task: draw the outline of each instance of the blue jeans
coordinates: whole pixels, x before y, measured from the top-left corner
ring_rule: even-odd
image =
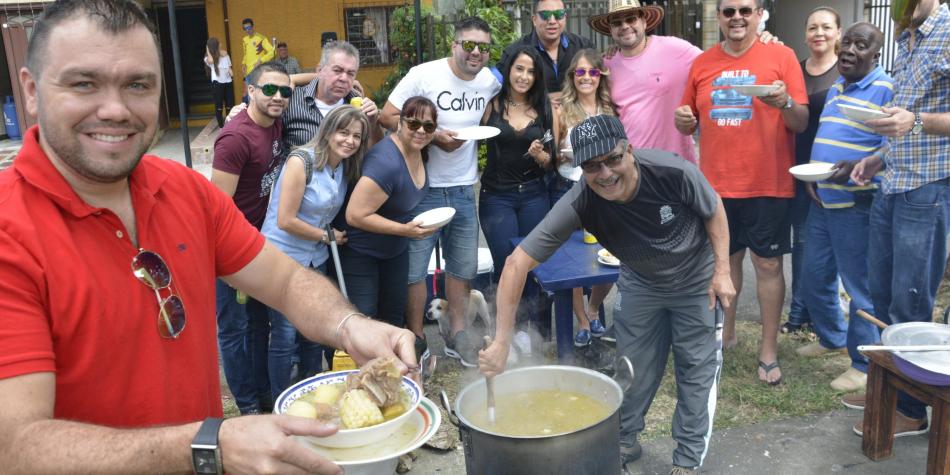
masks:
[[[805,251],[807,230],[806,229],[806,221],[809,209],[812,205],[812,199],[803,191],[797,189],[790,211],[792,224],[792,282],[791,287],[792,293],[788,319],[789,324],[801,326],[811,321],[807,307],[802,296],[802,270]]]
[[[550,173],[545,177],[548,182],[548,191],[550,203],[550,207],[553,207],[558,200],[565,194],[566,194],[575,183],[561,176],[556,171]]]
[[[408,283],[412,284],[426,279],[430,258],[437,241],[441,238],[442,255],[446,263],[445,273],[459,280],[469,281],[477,275],[478,223],[473,185],[439,188],[432,187],[411,214],[415,216],[425,211],[441,207],[452,207],[457,210],[452,220],[438,231],[423,239],[409,241],[409,260]]]
[[[484,187],[480,190],[479,209],[479,220],[491,254],[494,265],[493,281],[497,282],[504,269],[505,260],[512,251],[510,239],[525,236],[542,220],[550,209],[549,195],[543,180],[539,179],[506,191],[489,190]],[[521,306],[523,310],[520,314],[535,318],[541,290],[532,278],[527,280],[522,294],[525,305]]]
[[[847,346],[852,368],[867,373],[868,360],[857,351],[857,346],[879,341],[879,334],[875,326],[857,315],[857,309],[870,313],[873,309],[868,282],[868,243],[869,211],[867,204],[838,209],[826,209],[813,204],[808,216],[806,225],[808,246],[805,250],[804,265],[808,276],[802,284],[802,292],[817,335],[822,346],[833,349]],[[838,275],[851,298],[849,309],[849,319],[846,323],[839,306]]]
[[[342,246],[341,251],[341,265],[349,299],[358,310],[366,315],[401,328],[405,326],[405,311],[408,295],[407,275],[409,264],[409,254],[407,249],[391,259],[380,259],[354,250],[348,246]]]
[[[242,414],[251,411],[267,411],[272,402],[267,369],[268,320],[267,307],[249,296],[246,304],[239,304],[236,299],[236,290],[218,278],[216,282],[216,306],[218,330],[218,340],[225,377],[239,410]]]
[[[268,314],[270,322],[270,341],[267,360],[271,394],[275,401],[280,394],[288,387],[295,382],[291,380],[293,368],[293,356],[299,352],[300,358],[297,375],[299,379],[314,375],[322,371],[323,346],[319,344],[312,342],[300,334],[290,321],[280,312],[272,308],[268,308]],[[314,270],[324,274],[326,270],[326,262]]]
[[[950,232],[950,179],[945,178],[903,193],[889,194],[878,193],[874,199],[870,220],[870,238],[869,269],[873,269],[869,281],[876,317],[887,323],[920,322],[931,322],[935,296],[947,262],[947,239]],[[905,415],[916,420],[925,416],[925,405],[901,392],[898,397],[898,409]]]

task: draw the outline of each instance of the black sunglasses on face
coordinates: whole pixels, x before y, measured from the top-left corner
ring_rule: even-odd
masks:
[[[624,157],[624,153],[609,156],[602,160],[596,161],[592,161],[590,160],[581,164],[582,172],[590,174],[598,173],[603,165],[611,169],[619,165],[621,161]]]
[[[293,90],[290,86],[280,86],[273,84],[264,84],[262,85],[252,85],[262,91],[265,96],[270,97],[274,96],[278,91],[283,98],[290,98],[292,94]]]
[[[561,20],[565,18],[566,14],[565,9],[558,9],[554,10],[539,10],[537,13],[540,18],[544,21],[548,21],[552,16],[557,20]]]
[[[186,322],[184,306],[182,300],[170,290],[170,296],[162,300],[160,290],[170,289],[172,278],[170,270],[160,255],[154,252],[142,249],[133,257],[131,265],[134,276],[141,282],[154,290],[159,305],[158,326],[158,331],[161,337],[169,339],[176,339],[184,328]]]
[[[404,118],[403,121],[409,129],[411,131],[416,132],[421,126],[426,134],[430,134],[434,132],[437,128],[437,124],[431,121],[420,121],[419,119],[411,118]]]
[[[493,43],[488,42],[488,43],[477,42],[469,40],[458,40],[454,42],[461,46],[464,51],[468,53],[472,53],[476,47],[479,49],[479,52],[487,54],[492,44]]]
[[[738,9],[730,7],[719,10],[725,18],[732,18],[737,11],[742,17],[750,17],[755,10],[751,7],[743,7]]]
[[[610,26],[616,28],[623,26],[625,24],[633,24],[640,18],[640,14],[633,14],[622,17],[614,18],[610,19]]]

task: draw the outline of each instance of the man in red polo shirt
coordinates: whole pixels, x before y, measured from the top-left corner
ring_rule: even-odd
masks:
[[[341,469],[292,439],[291,434],[324,436],[337,430],[314,421],[275,415],[236,417],[223,421],[215,339],[215,276],[282,311],[306,337],[347,350],[358,361],[395,354],[414,365],[413,334],[360,316],[326,279],[305,269],[267,243],[226,196],[203,177],[171,161],[144,154],[156,133],[161,85],[161,64],[155,31],[140,6],[129,0],[69,0],[50,3],[36,24],[20,79],[29,113],[37,115],[39,125],[30,129],[12,167],[0,173],[0,364],[0,459],[5,473],[196,472],[200,473],[295,472],[342,473]]]
[[[758,367],[759,379],[771,385],[780,384],[782,376],[777,357],[777,335],[785,289],[781,257],[790,250],[789,200],[794,196],[793,180],[787,169],[794,164],[794,134],[807,127],[808,111],[803,76],[792,49],[779,44],[763,44],[757,40],[757,30],[763,16],[762,0],[719,0],[717,6],[719,26],[726,40],[701,53],[693,62],[680,107],[675,112],[675,125],[682,134],[690,135],[700,128],[700,168],[723,200],[729,224],[731,269],[735,289],[740,292],[742,285],[742,264],[747,248],[751,250],[762,322],[762,338]],[[727,307],[722,343],[727,347],[735,345],[735,306]],[[753,97],[757,93],[734,88],[747,85],[773,86],[771,91],[759,97]]]

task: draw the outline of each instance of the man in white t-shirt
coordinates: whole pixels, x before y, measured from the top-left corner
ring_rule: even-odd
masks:
[[[424,340],[423,316],[426,294],[425,282],[430,257],[437,240],[441,239],[446,268],[446,288],[452,337],[446,343],[446,354],[460,360],[464,366],[477,367],[477,348],[466,332],[464,316],[468,305],[471,280],[477,272],[478,225],[473,184],[477,183],[477,140],[456,140],[456,131],[478,125],[489,100],[497,94],[501,85],[485,66],[488,61],[491,42],[491,29],[483,19],[473,17],[458,21],[451,56],[412,67],[391,93],[379,119],[382,125],[393,132],[399,127],[401,106],[412,96],[424,96],[434,102],[438,109],[438,128],[428,150],[427,168],[430,190],[414,211],[414,216],[434,208],[449,206],[456,209],[456,214],[450,223],[428,238],[410,241],[409,294],[406,319],[408,327],[417,335],[418,350]]]

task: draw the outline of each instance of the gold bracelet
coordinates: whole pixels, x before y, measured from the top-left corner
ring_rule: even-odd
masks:
[[[343,318],[338,325],[336,329],[335,336],[336,340],[340,340],[340,334],[344,326],[351,317],[358,316],[366,317],[365,315],[359,312],[352,312],[343,317]]]

